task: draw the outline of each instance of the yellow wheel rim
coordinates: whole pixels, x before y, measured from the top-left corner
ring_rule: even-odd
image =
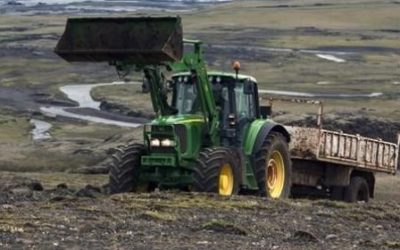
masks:
[[[273,198],[278,198],[282,195],[283,187],[284,189],[285,177],[285,168],[283,158],[280,152],[276,151],[273,151],[271,155],[270,159],[267,159],[266,166],[266,189],[268,192],[270,197]]]
[[[220,195],[232,195],[233,191],[234,183],[234,178],[232,168],[230,164],[228,163],[227,163],[222,166],[219,176],[219,184],[218,186]]]

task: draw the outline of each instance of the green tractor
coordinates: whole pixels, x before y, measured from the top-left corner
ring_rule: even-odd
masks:
[[[139,18],[81,18],[69,19],[64,33],[56,47],[55,52],[68,61],[107,61],[121,73],[126,73],[132,70],[142,71],[148,83],[156,118],[143,127],[143,144],[134,144],[119,148],[113,157],[113,161],[110,171],[109,192],[114,193],[151,190],[155,188],[170,188],[202,192],[212,192],[227,196],[240,193],[255,193],[274,198],[289,197],[291,186],[291,161],[288,149],[290,136],[283,126],[267,119],[268,107],[259,106],[257,83],[253,77],[239,74],[240,65],[236,62],[233,73],[207,72],[200,40],[183,40],[181,21],[180,17],[141,17]],[[183,53],[184,46],[191,47],[190,52]],[[168,80],[167,74],[171,75]]]

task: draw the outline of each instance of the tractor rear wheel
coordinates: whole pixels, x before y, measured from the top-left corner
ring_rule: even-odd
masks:
[[[124,147],[117,148],[117,152],[112,156],[113,158],[110,168],[109,175],[109,189],[111,194],[119,193],[136,191],[138,186],[140,170],[140,163],[141,157],[144,153],[145,149],[143,145],[139,144],[132,144]]]
[[[369,200],[369,196],[370,196],[368,184],[365,178],[358,176],[353,176],[350,181],[350,185],[345,188],[344,196],[344,200],[347,202],[354,202],[361,201],[368,202]]]
[[[288,198],[291,190],[291,183],[292,165],[288,149],[286,138],[281,133],[275,132],[271,132],[265,140],[262,146],[255,154],[255,159],[253,168],[258,186],[260,195],[272,198]]]
[[[201,151],[194,167],[193,180],[193,191],[202,192],[213,192],[223,196],[230,196],[238,193],[239,189],[239,185],[240,167],[233,151],[227,148],[219,147],[215,148],[206,148]]]

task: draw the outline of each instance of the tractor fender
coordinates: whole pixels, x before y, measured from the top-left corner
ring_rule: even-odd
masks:
[[[245,154],[249,156],[253,155],[256,152],[261,148],[264,142],[268,135],[272,132],[278,132],[282,134],[286,139],[289,144],[290,140],[290,135],[283,125],[281,125],[270,120],[265,121],[264,119],[261,124],[261,120],[255,120],[251,125],[249,129],[248,135],[246,139],[245,148]]]

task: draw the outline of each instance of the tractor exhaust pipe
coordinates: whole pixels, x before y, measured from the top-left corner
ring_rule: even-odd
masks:
[[[180,60],[183,54],[183,35],[181,22],[181,18],[179,17],[135,17],[113,18],[69,18],[64,32],[55,48],[54,52],[68,62],[84,61],[95,62],[101,62],[105,61],[110,62],[121,61],[133,64],[151,64],[156,65],[165,62]]]

